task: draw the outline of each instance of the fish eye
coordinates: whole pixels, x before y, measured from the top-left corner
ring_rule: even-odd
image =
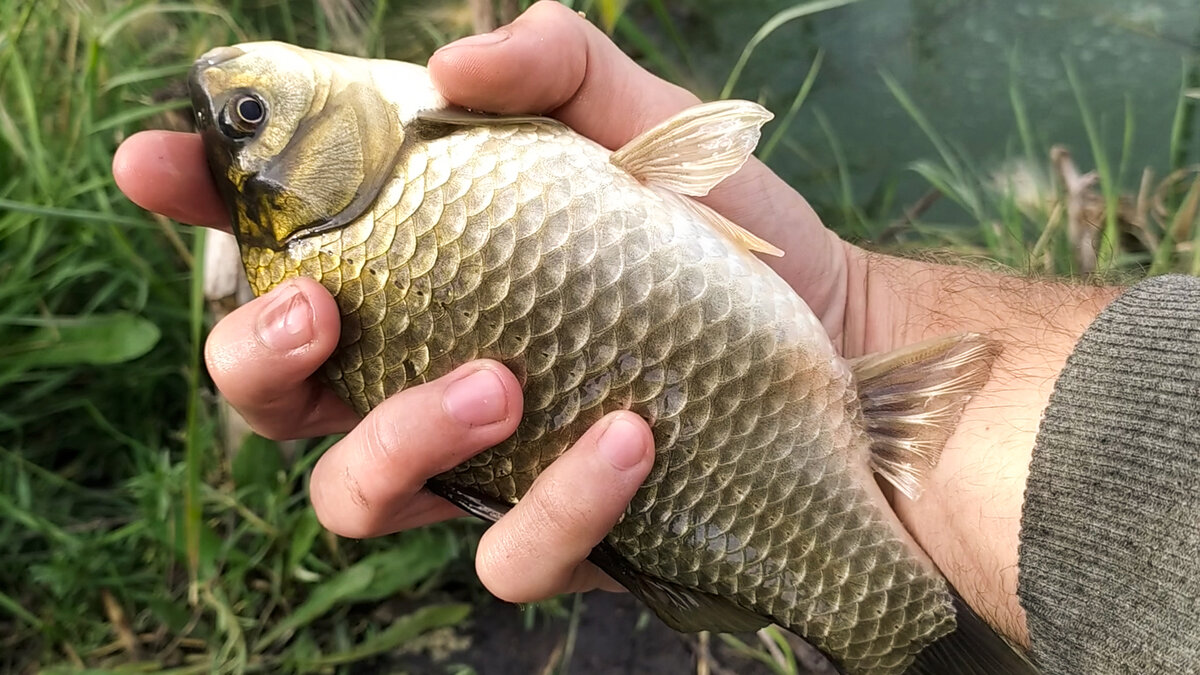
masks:
[[[267,115],[267,107],[265,101],[258,95],[251,93],[243,93],[230,98],[223,109],[220,119],[222,132],[227,136],[234,139],[242,139],[254,135],[261,126],[265,123]]]

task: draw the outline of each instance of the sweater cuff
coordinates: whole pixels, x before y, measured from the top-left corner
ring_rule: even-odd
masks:
[[[1200,672],[1200,278],[1167,275],[1136,284],[1104,310],[1082,336],[1058,380],[1043,418],[1033,453],[1021,524],[1019,599],[1026,612],[1035,660],[1047,673]]]

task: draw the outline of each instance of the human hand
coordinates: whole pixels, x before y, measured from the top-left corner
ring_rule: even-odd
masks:
[[[423,482],[508,437],[515,429],[522,413],[521,390],[514,376],[497,362],[484,360],[469,363],[437,380],[396,393],[362,420],[312,375],[333,351],[339,336],[339,312],[331,296],[315,280],[295,279],[234,311],[212,329],[206,347],[206,362],[215,384],[256,431],[275,440],[350,432],[320,458],[310,478],[310,498],[321,523],[336,534],[356,538],[373,537],[461,515],[453,506],[423,489]],[[483,535],[477,557],[479,577],[495,595],[513,602],[533,601],[563,591],[619,587],[584,560],[592,548],[607,534],[648,472],[653,460],[653,441],[643,419],[622,411],[604,418],[539,477],[526,497]]]

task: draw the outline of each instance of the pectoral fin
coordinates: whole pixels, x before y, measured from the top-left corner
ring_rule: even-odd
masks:
[[[487,522],[496,522],[511,509],[512,505],[497,500],[464,490],[449,484],[435,480],[427,481],[426,487],[429,491],[443,498],[472,515],[477,517]]]
[[[770,624],[770,619],[740,607],[726,599],[644,575],[637,571],[607,543],[600,542],[588,559],[650,607],[667,625],[681,632],[697,632],[706,630],[720,632],[743,632],[756,630]],[[434,480],[426,484],[428,489],[475,516],[490,522],[495,522],[511,509],[510,505]]]

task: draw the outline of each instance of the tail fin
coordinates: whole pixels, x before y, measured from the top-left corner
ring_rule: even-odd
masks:
[[[919,496],[922,475],[937,464],[942,448],[954,429],[967,402],[988,380],[993,362],[1000,350],[999,343],[978,334],[962,334],[925,341],[886,353],[865,356],[849,363],[855,376],[867,430],[872,439],[871,467],[908,497],[913,500]]]

